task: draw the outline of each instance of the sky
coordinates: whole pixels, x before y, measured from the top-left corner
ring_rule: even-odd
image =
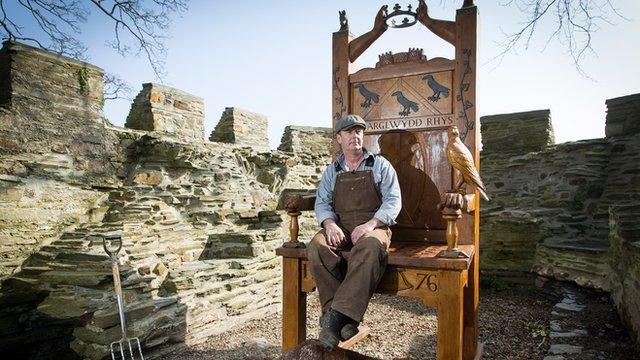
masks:
[[[165,84],[203,98],[205,105],[205,139],[213,131],[225,107],[238,107],[267,116],[269,123],[268,135],[271,148],[277,148],[286,125],[331,126],[331,34],[339,29],[338,10],[346,10],[351,33],[358,36],[370,30],[377,11],[384,3],[391,7],[395,4],[376,0],[326,1],[214,1],[192,0],[187,12],[175,18],[168,33]],[[478,94],[477,105],[480,116],[550,108],[557,143],[604,137],[606,99],[640,92],[640,49],[637,38],[640,33],[640,2],[632,0],[612,0],[616,7],[628,20],[611,15],[612,25],[603,23],[592,39],[595,54],[588,54],[581,64],[588,77],[578,72],[564,45],[553,39],[542,52],[554,23],[552,18],[540,24],[528,49],[520,46],[499,61],[489,61],[500,53],[505,34],[518,30],[525,16],[512,6],[501,6],[506,0],[495,1],[475,0],[480,12]],[[159,82],[145,58],[131,55],[124,58],[104,44],[113,36],[112,27],[95,10],[79,36],[88,48],[88,61],[126,80],[133,89],[131,99],[141,90],[144,82]],[[453,47],[429,32],[423,25],[387,30],[356,62],[356,68],[374,67],[380,53],[407,51],[409,47],[422,47],[428,58],[441,57],[453,58]],[[131,105],[130,100],[116,100],[105,103],[104,114],[114,124],[123,126]],[[427,0],[431,17],[452,20],[462,1]],[[402,3],[403,7],[410,3],[416,8],[418,0]]]

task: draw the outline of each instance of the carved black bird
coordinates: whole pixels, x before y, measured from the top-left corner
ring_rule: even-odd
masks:
[[[356,86],[361,94],[364,98],[366,100],[362,103],[360,105],[365,108],[371,106],[371,102],[372,100],[375,104],[379,102],[379,95],[367,89],[366,89],[365,85],[361,83],[357,85]]]
[[[442,94],[445,98],[449,96],[450,90],[446,87],[442,85],[435,80],[432,75],[425,75],[422,79],[427,81],[427,85],[435,92],[427,98],[433,102],[437,102]]]
[[[401,91],[397,91],[392,94],[392,96],[396,96],[398,102],[403,106],[403,110],[397,114],[401,116],[408,116],[412,110],[415,112],[417,112],[419,108],[417,103],[408,99],[403,95]]]

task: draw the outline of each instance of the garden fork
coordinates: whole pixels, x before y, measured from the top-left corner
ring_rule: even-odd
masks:
[[[121,235],[107,235],[103,237],[103,248],[109,256],[111,260],[114,285],[121,328],[121,339],[110,344],[111,356],[112,360],[121,359],[140,360],[144,360],[139,339],[137,337],[131,338],[127,338],[124,303],[121,286],[118,258],[118,253],[122,247],[122,240]],[[110,250],[107,244],[109,242],[111,247],[116,246],[116,250]]]

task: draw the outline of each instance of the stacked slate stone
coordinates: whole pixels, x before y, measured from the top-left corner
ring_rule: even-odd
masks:
[[[483,142],[481,173],[493,201],[483,206],[481,217],[481,254],[484,273],[519,279],[519,275],[532,270],[539,274],[572,281],[584,286],[605,289],[610,287],[608,257],[610,229],[609,218],[609,206],[625,204],[637,204],[640,200],[640,181],[638,177],[640,160],[640,136],[627,128],[627,134],[600,139],[586,140],[550,146],[552,132],[548,118],[532,116],[543,112],[533,112],[524,115],[514,114],[485,117],[481,118]],[[639,98],[633,94],[622,101],[607,101],[607,105],[624,103],[626,112],[638,106],[630,100]],[[625,116],[639,120],[640,113],[625,112]],[[527,125],[523,118],[539,124]],[[533,133],[532,129],[549,137]],[[608,114],[614,114],[619,110],[613,109]],[[607,134],[616,133],[609,128]],[[521,133],[520,128],[529,129]],[[513,134],[510,144],[509,133]],[[530,139],[538,139],[537,144]],[[515,117],[512,123],[509,116]]]
[[[235,144],[241,146],[251,147],[253,149],[263,151],[269,151],[267,131],[267,118],[263,115],[251,112],[235,107],[227,107],[223,113],[218,123],[209,138],[209,141]]]
[[[300,126],[286,126],[281,140],[281,144],[278,149],[283,151],[296,153],[300,154],[305,153],[321,153],[328,152],[331,147],[332,132],[332,128]]]
[[[286,126],[278,149],[286,153],[293,153],[295,159],[301,159],[296,163],[289,161],[288,168],[300,175],[290,177],[290,181],[281,193],[296,193],[304,195],[313,195],[325,167],[332,162],[331,153],[333,134],[332,128],[300,126]],[[299,226],[299,241],[308,242],[319,229],[314,211],[303,212],[298,218]]]
[[[119,153],[118,137],[105,128],[101,115],[103,103],[103,70],[93,65],[21,44],[6,41],[0,51],[0,153],[4,157],[6,173],[24,173],[37,174],[45,178],[72,179],[76,185],[85,186],[117,183],[114,177],[122,174],[121,163],[125,154]]]
[[[536,201],[537,194],[529,188],[539,180],[530,176],[532,172],[529,168],[524,172],[515,170],[530,162],[530,152],[541,151],[553,143],[553,132],[549,109],[529,112],[487,116],[481,118],[482,149],[481,156],[481,175],[492,200],[482,207],[480,240],[482,268],[483,273],[493,275],[497,273],[504,277],[510,277],[512,281],[520,281],[522,274],[530,271],[533,265],[537,243],[541,240],[541,220],[537,213],[524,210],[522,206],[527,200]]]
[[[640,94],[634,94],[606,100],[607,111],[605,133],[607,137],[625,136],[626,135],[640,132],[640,122],[638,117],[640,113]]]
[[[278,151],[267,153],[256,153],[247,148],[240,150],[247,160],[244,166],[247,172],[253,175],[259,181],[267,186],[273,192],[281,194],[279,205],[281,209],[283,195],[292,193],[303,194],[315,194],[316,187],[325,168],[331,161],[331,154],[332,128],[326,128],[295,126],[287,126],[282,137],[282,141]],[[299,227],[299,240],[305,242],[310,240],[318,229],[314,211],[305,211],[298,217]]]
[[[605,131],[611,143],[611,159],[607,169],[609,178],[604,188],[602,199],[597,209],[597,216],[608,220],[610,247],[608,258],[611,271],[609,279],[611,297],[622,319],[628,326],[635,337],[636,341],[640,343],[640,125],[640,93],[619,98],[607,100],[608,111]],[[622,122],[624,130],[622,134],[617,134]],[[616,119],[624,119],[624,121],[609,121]]]
[[[204,140],[204,104],[202,99],[177,89],[153,83],[145,83],[141,91],[134,100],[125,124],[126,128],[150,131],[156,131],[174,134],[183,139]]]
[[[640,220],[640,200],[633,204],[619,205],[612,205],[610,209],[610,217],[611,231],[610,235],[611,245],[609,257],[609,266],[611,267],[610,282],[611,297],[623,321],[631,331],[637,343],[640,343]]]
[[[540,151],[555,144],[553,129],[550,114],[550,109],[507,114],[484,116],[481,120],[482,147],[483,154],[522,154],[536,151]]]
[[[606,237],[600,238],[594,232],[597,226],[593,211],[597,206],[606,178],[606,168],[609,156],[609,148],[606,139],[587,140],[553,146],[553,132],[548,110],[483,117],[481,121],[483,141],[481,174],[492,200],[481,211],[481,254],[484,273],[509,278],[514,281],[529,281],[528,272],[534,271],[540,274],[574,281],[582,285],[600,288],[605,288],[606,265],[605,256],[607,250]]]
[[[90,219],[91,213],[87,213],[87,209],[97,209],[103,201],[104,193],[49,179],[36,178],[25,173],[9,175],[0,175],[0,191],[2,199],[0,203],[0,253],[2,257],[0,264],[0,278],[4,279],[20,268],[24,261],[47,241],[52,238],[58,236],[61,232],[79,222]]]
[[[153,356],[200,341],[240,323],[275,311],[279,308],[281,271],[274,249],[289,238],[281,213],[274,211],[282,188],[315,188],[321,172],[330,159],[328,153],[264,152],[267,141],[256,149],[248,148],[246,143],[232,144],[201,142],[203,132],[197,124],[189,131],[183,131],[190,125],[181,112],[159,112],[154,99],[164,98],[162,104],[176,108],[179,98],[151,86],[147,102],[138,102],[130,119],[141,119],[143,114],[151,114],[166,124],[184,124],[180,127],[151,128],[147,131],[116,128],[88,116],[99,136],[87,144],[66,135],[85,129],[74,121],[45,124],[45,131],[37,132],[35,117],[23,108],[40,101],[40,91],[22,91],[20,101],[9,101],[1,119],[19,128],[0,132],[0,144],[9,144],[22,131],[25,137],[39,139],[33,147],[16,147],[0,154],[0,236],[2,240],[2,289],[0,296],[0,353],[13,358],[35,358],[43,353],[55,358],[78,357],[101,360],[108,352],[108,344],[120,337],[111,276],[111,265],[102,247],[102,235],[122,233],[121,276],[130,336],[140,336],[147,355]],[[50,107],[40,109],[39,116],[65,120],[66,104],[49,103]],[[72,65],[52,68],[74,80],[75,63],[69,59]],[[104,158],[89,158],[93,147],[101,147]]]
[[[136,145],[138,152],[130,183],[109,192],[108,199],[101,205],[106,209],[103,216],[79,225],[71,231],[55,236],[22,264],[21,269],[9,279],[15,294],[48,294],[34,304],[37,310],[26,313],[74,324],[70,347],[83,357],[99,359],[106,354],[108,344],[120,337],[111,279],[110,264],[102,248],[101,235],[114,232],[122,233],[124,242],[121,273],[131,334],[142,338],[146,349],[178,340],[191,343],[253,317],[276,311],[280,298],[278,285],[280,281],[279,261],[273,250],[283,242],[282,218],[268,207],[275,208],[275,195],[243,172],[233,148],[210,144],[196,146],[165,138],[145,136]],[[21,331],[13,336],[30,337],[34,334],[14,323]]]
[[[126,147],[131,135],[120,138],[106,126],[100,117],[103,97],[102,69],[87,63],[50,53],[22,44],[5,42],[0,54],[0,166],[0,255],[0,278],[4,278],[19,268],[23,261],[46,241],[70,226],[91,216],[86,210],[96,207],[104,195],[103,189],[118,186],[125,171],[123,164],[127,155]]]

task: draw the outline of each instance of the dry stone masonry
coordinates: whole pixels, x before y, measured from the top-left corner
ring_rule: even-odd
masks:
[[[226,108],[209,141],[203,141],[203,104],[201,98],[159,84],[145,84],[133,104],[125,128],[115,127],[102,119],[102,70],[92,65],[15,43],[5,43],[0,53],[0,353],[23,357],[103,359],[109,343],[120,336],[109,261],[100,243],[104,234],[122,233],[121,276],[131,335],[139,336],[149,357],[196,343],[250,319],[277,311],[280,306],[280,261],[273,250],[288,238],[287,224],[277,206],[282,193],[293,191],[313,192],[326,165],[331,161],[331,128],[287,126],[278,150],[269,150],[266,117],[233,107]],[[640,287],[638,222],[640,195],[640,134],[636,131],[638,95],[608,101],[607,138],[555,145],[548,110],[483,118],[482,174],[493,200],[483,205],[481,250],[483,275],[524,279],[530,271],[610,291],[621,316],[638,335]],[[312,212],[301,216],[301,240],[309,240],[317,227]]]
[[[605,133],[607,137],[623,136],[632,133],[636,133],[640,132],[640,121],[638,121],[638,115],[640,112],[640,94],[629,95],[606,100],[607,109]]]
[[[204,104],[202,98],[194,96],[177,89],[153,83],[143,84],[143,89],[134,100],[125,124],[126,128],[150,131],[157,131],[172,134],[184,140],[204,140]]]
[[[278,149],[286,152],[307,153],[313,154],[318,153],[326,153],[331,146],[332,129],[328,128],[301,126],[290,126],[286,126],[281,140],[281,144]]]
[[[217,125],[209,138],[210,141],[217,142],[231,143],[236,145],[250,147],[257,150],[268,151],[269,147],[267,132],[267,118],[263,115],[251,112],[235,107],[227,107],[224,111]]]
[[[276,208],[280,192],[286,188],[314,188],[325,165],[330,161],[328,152],[267,151],[259,153],[247,144],[202,142],[202,100],[184,92],[155,84],[146,84],[133,106],[126,125],[139,129],[125,129],[111,126],[100,118],[99,101],[86,94],[101,87],[102,69],[17,44],[5,44],[0,60],[12,68],[5,68],[0,140],[0,245],[2,290],[0,294],[0,350],[4,354],[34,358],[42,357],[103,359],[109,343],[120,336],[109,261],[101,245],[102,234],[121,233],[125,244],[121,253],[121,276],[131,335],[140,336],[149,356],[195,343],[247,320],[277,311],[280,303],[280,260],[273,251],[285,240],[286,226]],[[76,73],[87,66],[89,92],[81,92]],[[65,97],[77,97],[89,107],[84,113]],[[49,98],[47,86],[56,87],[67,86]],[[264,138],[262,150],[267,149],[265,117],[261,117]],[[291,135],[294,142],[303,142],[304,132]],[[25,74],[34,72],[43,80],[35,82]],[[39,72],[40,63],[50,63],[51,69]],[[238,116],[232,107],[229,113]]]
[[[640,96],[636,94],[606,101],[609,108],[607,117],[606,138],[580,141],[554,145],[547,111],[491,116],[481,118],[483,141],[481,173],[492,199],[491,203],[484,203],[481,215],[481,270],[485,276],[498,276],[515,281],[529,281],[528,272],[573,281],[580,285],[610,291],[618,310],[636,334],[640,334],[638,327],[640,316],[640,273],[637,265],[640,252],[640,212],[640,130],[632,125],[640,123]],[[512,146],[504,139],[511,133],[511,142],[522,146]],[[520,130],[537,129],[535,134]],[[624,122],[624,134],[618,131]],[[501,129],[496,137],[492,129]]]
[[[609,280],[612,299],[622,319],[635,335],[636,342],[640,344],[640,226],[637,225],[640,218],[640,204],[636,203],[631,205],[616,205],[611,207],[610,214],[611,231],[610,236],[611,244],[609,256],[609,264],[611,268],[611,272]]]
[[[555,144],[554,135],[550,113],[550,109],[507,114],[484,116],[481,120],[482,147],[483,154],[492,153],[524,153],[536,151],[540,151],[550,146]]]

